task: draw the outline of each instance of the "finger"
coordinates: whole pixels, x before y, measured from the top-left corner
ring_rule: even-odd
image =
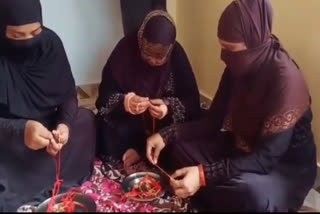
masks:
[[[156,116],[161,116],[161,113],[163,113],[156,110],[151,109],[150,112],[152,114]]]
[[[148,108],[150,104],[149,101],[145,101],[147,102],[142,102],[140,103],[140,107],[144,108]]]
[[[50,142],[51,147],[55,150],[59,151],[61,147],[57,142],[55,139],[52,139]]]
[[[152,117],[156,117],[156,116],[155,112],[150,109],[149,108],[149,112]]]
[[[48,153],[53,156],[56,156],[58,152],[57,150],[53,149],[51,145],[49,145],[46,150],[47,150]]]
[[[39,132],[39,136],[41,137],[49,140],[53,138],[53,134],[48,130],[45,128],[41,129]]]
[[[183,178],[187,173],[189,171],[185,168],[181,168],[183,169],[180,169],[176,171],[175,172],[172,176],[174,179],[178,178],[182,178],[181,177]]]
[[[151,111],[154,111],[154,107],[151,103],[149,106],[149,111],[151,114]]]
[[[160,106],[152,104],[150,104],[150,108],[154,110],[159,111],[161,109]]]
[[[56,131],[55,140],[55,141],[57,144],[61,144],[62,139],[60,131]]]
[[[174,190],[182,187],[183,186],[182,183],[183,182],[181,182],[177,180],[175,180],[170,178],[170,185]]]
[[[143,112],[145,112],[148,108],[149,107],[144,107],[140,110]]]
[[[53,137],[57,138],[59,134],[57,130],[54,130],[52,131]]]
[[[157,112],[162,112],[162,110],[160,106],[155,106],[151,109]]]
[[[60,140],[61,144],[66,145],[68,142],[68,135],[67,134],[63,134]]]
[[[175,195],[176,195],[181,198],[185,198],[189,197],[189,196],[188,192],[184,189],[182,188],[178,188],[180,189],[175,190]]]
[[[65,134],[66,132],[63,128],[62,130],[60,129],[59,128],[58,133],[60,136],[61,136]]]
[[[158,148],[155,148],[154,152],[153,159],[154,164],[157,164],[159,156],[161,151],[160,148],[156,147]]]
[[[147,159],[148,159],[150,163],[155,164],[153,160],[152,153],[152,151],[153,147],[147,144],[147,147],[146,151],[147,149],[146,153]]]
[[[130,107],[132,110],[136,110],[139,106],[137,105],[140,103],[131,103]]]
[[[161,119],[162,116],[163,115],[156,112],[152,111],[151,113],[150,111],[151,116],[157,118],[157,119]]]
[[[149,98],[145,97],[143,97],[135,96],[137,97],[137,101],[140,102],[144,102],[149,101]]]
[[[48,150],[47,148],[47,152],[52,156],[55,157],[57,154],[59,152],[51,148],[49,148]]]
[[[138,110],[138,114],[141,114],[147,110],[147,108],[143,107],[140,106]]]
[[[35,141],[39,146],[40,144],[42,148],[43,148],[49,145],[50,144],[50,140],[45,138],[43,138],[39,136],[35,139]]]
[[[132,103],[137,103],[135,104],[140,103],[146,101],[148,101],[148,99],[142,98],[138,96],[134,96],[131,100]]]
[[[155,99],[150,101],[153,105],[158,105],[156,106],[164,104],[163,100],[159,99]]]
[[[129,107],[129,112],[134,115],[136,115],[137,114],[135,105],[131,105],[131,103]]]
[[[126,95],[130,96],[135,96],[137,95],[133,92],[131,92]]]

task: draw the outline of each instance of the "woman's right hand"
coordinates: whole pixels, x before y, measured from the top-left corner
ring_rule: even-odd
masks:
[[[147,141],[146,155],[148,159],[151,163],[155,165],[158,163],[158,159],[161,151],[162,151],[165,146],[165,144],[161,135],[157,133],[148,138]]]
[[[134,115],[142,114],[143,113],[148,109],[149,105],[150,105],[149,98],[137,96],[135,93],[131,92],[126,95],[124,101],[125,110],[130,113]]]
[[[44,148],[48,146],[54,138],[52,133],[40,123],[36,121],[30,120],[26,123],[24,131],[24,137],[25,145],[29,148],[33,150],[39,150]]]

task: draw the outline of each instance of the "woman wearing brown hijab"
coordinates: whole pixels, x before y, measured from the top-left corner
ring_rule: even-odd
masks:
[[[103,71],[102,80],[99,90],[99,94],[96,105],[99,112],[98,116],[99,132],[99,146],[98,151],[100,156],[111,156],[116,159],[122,159],[125,166],[130,166],[139,160],[145,153],[147,137],[153,134],[153,131],[161,129],[174,123],[180,123],[195,117],[199,114],[200,108],[199,92],[191,66],[185,53],[182,47],[176,40],[176,28],[173,20],[167,12],[160,10],[154,10],[147,15],[138,32],[124,37],[117,45],[113,51]]]
[[[311,126],[312,117],[310,96],[301,72],[297,65],[272,33],[272,19],[273,11],[269,0],[236,0],[231,3],[223,13],[219,22],[218,35],[222,47],[221,58],[227,65],[209,113],[205,119],[178,125],[174,125],[161,131],[148,139],[147,148],[147,156],[152,163],[157,163],[160,151],[166,147],[160,158],[160,165],[163,159],[171,159],[171,170],[175,170],[171,184],[177,195],[184,198],[192,196],[193,205],[200,210],[211,211],[271,211],[299,211],[307,194],[314,184],[316,173],[316,163],[315,146]]]

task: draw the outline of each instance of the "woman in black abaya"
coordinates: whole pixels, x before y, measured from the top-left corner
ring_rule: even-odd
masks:
[[[83,109],[78,109],[75,84],[70,67],[62,42],[54,32],[42,25],[41,8],[39,0],[20,1],[16,0],[1,0],[0,5],[0,43],[1,47],[0,54],[0,194],[0,211],[15,211],[19,206],[36,198],[40,201],[50,196],[49,191],[55,181],[55,165],[52,157],[61,151],[62,171],[61,177],[64,181],[65,187],[78,185],[90,176],[95,154],[95,134],[94,117],[92,113]]]

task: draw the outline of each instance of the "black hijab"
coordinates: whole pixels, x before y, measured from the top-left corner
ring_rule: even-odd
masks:
[[[38,22],[42,23],[42,14],[40,0],[29,0],[25,1],[17,0],[0,0],[0,7],[1,20],[0,27],[0,45],[1,43],[0,59],[0,117],[15,117],[29,119],[40,120],[46,118],[56,111],[56,107],[60,105],[71,96],[75,96],[75,84],[70,67],[62,42],[54,32],[42,26],[42,31],[39,35],[32,39],[21,41],[13,41],[6,38],[5,33],[5,29],[7,25],[18,26]],[[19,45],[18,49],[13,43]]]
[[[107,65],[110,69],[115,80],[119,86],[125,93],[134,92],[138,95],[153,98],[159,98],[169,78],[170,71],[172,70],[172,55],[169,55],[167,63],[161,66],[156,67],[152,67],[145,62],[141,57],[142,39],[145,38],[149,42],[153,44],[160,44],[166,46],[170,45],[174,46],[176,39],[176,30],[174,22],[167,12],[160,10],[156,10],[149,13],[146,17],[137,34],[128,36],[121,40],[109,58]],[[176,51],[174,47],[172,52]]]

